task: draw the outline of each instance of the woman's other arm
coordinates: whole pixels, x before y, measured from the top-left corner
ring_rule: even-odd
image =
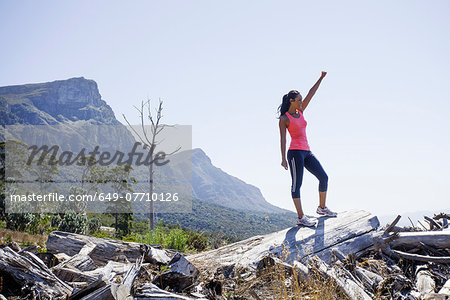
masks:
[[[312,98],[316,92],[321,83],[322,79],[326,76],[327,72],[322,71],[322,73],[320,77],[314,85],[309,91],[307,95],[303,101],[302,102],[302,111],[304,111],[308,105]]]
[[[287,170],[288,169],[286,157],[286,128],[287,130],[286,121],[286,116],[282,115],[279,120],[280,136],[281,153],[282,159],[281,165]]]

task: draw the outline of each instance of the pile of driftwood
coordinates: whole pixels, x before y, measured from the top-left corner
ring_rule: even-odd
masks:
[[[335,299],[345,298],[352,299],[450,299],[450,231],[448,227],[449,215],[439,214],[431,218],[427,217],[416,226],[410,227],[397,227],[400,215],[387,228],[380,228],[377,217],[363,211],[350,211],[337,214],[338,218],[320,218],[316,228],[290,228],[264,236],[258,236],[213,250],[186,257],[196,264],[206,263],[218,271],[211,273],[210,279],[222,280],[233,279],[233,270],[240,269],[241,277],[248,282],[246,295],[248,299],[277,299],[270,290],[255,290],[257,286],[264,285],[268,282],[258,282],[258,278],[269,274],[271,279],[282,270],[286,274],[282,276],[291,286],[293,281],[306,282],[317,275],[324,282],[332,282],[340,293]],[[291,296],[307,299],[311,299],[311,292],[306,291],[304,295],[298,295],[299,291],[291,288]]]
[[[374,245],[364,253],[357,258],[357,262],[351,263],[352,259],[347,256],[346,258],[337,256],[342,263],[347,266],[347,269],[354,272],[368,294],[389,299],[450,299],[450,230],[448,224],[450,215],[442,213],[432,218],[425,216],[423,221],[418,221],[418,226],[406,227],[398,227],[396,225],[402,216],[398,216],[384,231],[379,231],[379,235],[374,240]],[[359,268],[375,273],[380,281],[374,280],[369,280],[357,273]]]
[[[338,292],[333,299],[450,299],[450,231],[448,227],[449,215],[441,214],[424,220],[416,226],[406,228],[396,226],[401,216],[385,228],[380,228],[377,217],[363,211],[350,211],[338,214],[338,218],[319,218],[318,226],[313,228],[293,227],[266,235],[257,236],[212,250],[185,256],[173,250],[163,249],[159,246],[105,239],[63,232],[52,232],[47,241],[47,253],[40,253],[34,247],[22,249],[15,243],[4,244],[0,249],[0,300],[4,295],[10,299],[217,299],[276,299],[280,297],[272,290],[263,290],[266,286],[261,280],[277,266],[287,274],[281,285],[292,285],[293,281],[304,283],[316,276],[336,286]],[[310,296],[296,294],[302,299]]]
[[[400,219],[400,215],[387,227],[376,231],[373,235],[373,245],[361,251],[345,255],[337,248],[330,248],[331,260],[327,262],[315,255],[308,257],[303,263],[296,261],[290,264],[276,257],[268,256],[258,264],[257,272],[261,273],[272,268],[279,270],[285,269],[288,275],[296,274],[298,280],[305,280],[310,276],[317,275],[334,283],[341,291],[345,298],[353,299],[450,299],[450,230],[448,226],[449,214],[439,214],[432,218],[426,217],[416,226],[404,228],[395,226]]]
[[[197,284],[198,270],[178,252],[162,249],[157,245],[145,245],[137,243],[98,238],[63,232],[52,232],[49,236],[47,243],[47,253],[36,253],[35,249],[22,249],[15,243],[11,243],[0,249],[0,262],[1,294],[11,299],[131,299],[207,299],[200,294],[195,294],[188,297],[181,294]]]

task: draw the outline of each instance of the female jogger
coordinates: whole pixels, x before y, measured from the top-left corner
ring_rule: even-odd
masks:
[[[282,103],[279,107],[280,116],[279,121],[282,160],[281,165],[287,170],[289,165],[292,180],[291,193],[298,216],[297,225],[313,226],[317,223],[304,215],[301,204],[300,190],[303,178],[304,167],[315,176],[319,181],[319,205],[316,211],[319,215],[332,216],[338,215],[326,207],[326,196],[328,185],[328,176],[318,160],[311,151],[306,136],[306,127],[307,123],[303,115],[304,111],[320,85],[322,80],[327,74],[323,71],[319,79],[311,89],[304,100],[299,92],[295,90],[291,90],[288,94],[284,95]],[[286,156],[286,128],[291,137],[291,142]]]

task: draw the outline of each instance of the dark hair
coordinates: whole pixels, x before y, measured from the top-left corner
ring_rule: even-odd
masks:
[[[289,110],[290,104],[291,104],[290,99],[294,99],[297,95],[301,95],[300,94],[297,90],[292,90],[283,96],[281,105],[278,107],[279,117],[279,118],[283,115]]]

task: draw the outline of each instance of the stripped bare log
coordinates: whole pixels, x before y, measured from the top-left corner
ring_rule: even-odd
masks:
[[[72,288],[55,276],[39,258],[30,252],[23,252],[24,255],[20,255],[8,247],[0,249],[0,271],[9,275],[18,283],[24,287],[26,286],[31,294],[31,298],[64,299],[72,293]]]
[[[450,263],[450,257],[436,257],[420,255],[416,254],[412,254],[396,250],[392,250],[392,253],[404,259],[409,259],[407,260],[426,262],[441,263],[446,264]]]
[[[398,233],[398,237],[394,241],[390,242],[390,246],[393,248],[403,247],[409,249],[420,247],[421,242],[432,247],[440,249],[450,248],[450,231],[434,231],[432,232],[406,232]]]
[[[118,261],[121,256],[125,256],[129,262],[135,262],[141,255],[140,248],[141,244],[132,242],[128,242],[116,240],[99,238],[72,233],[55,231],[50,234],[47,241],[47,251],[51,253],[65,253],[71,256],[78,254],[83,247],[88,244],[92,244],[96,246],[90,252],[89,256],[97,265],[101,266],[105,265],[108,261]]]

